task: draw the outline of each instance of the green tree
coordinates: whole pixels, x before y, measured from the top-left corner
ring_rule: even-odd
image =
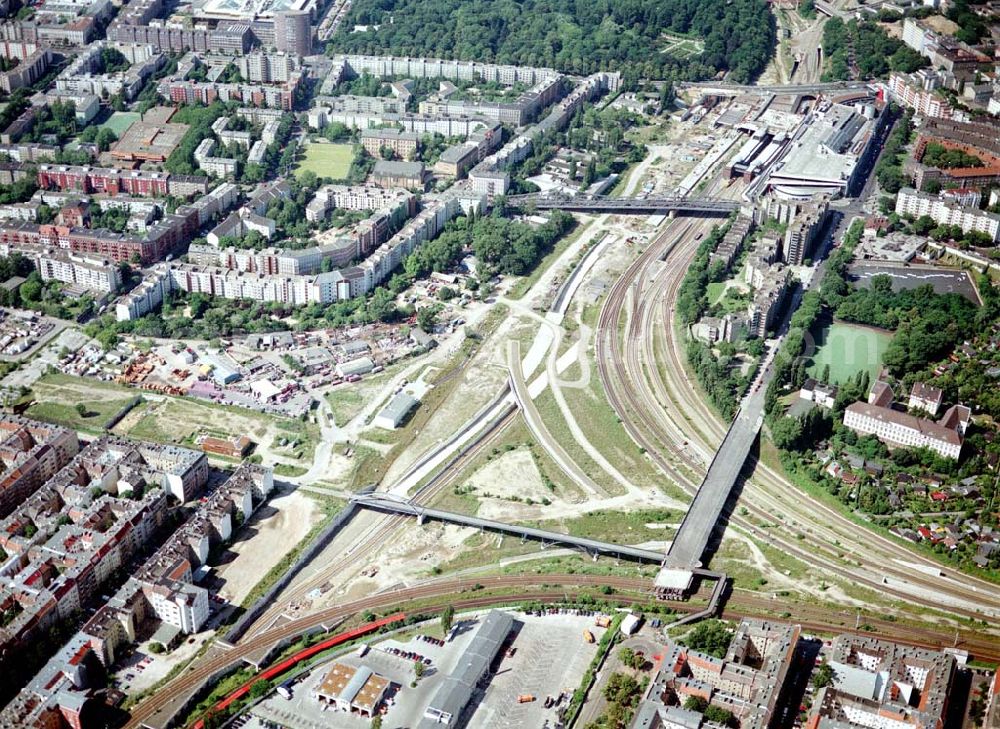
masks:
[[[684,701],[683,708],[686,710],[703,713],[709,704],[705,698],[698,696],[691,695]]]
[[[732,638],[726,623],[720,620],[710,619],[698,623],[683,639],[684,643],[691,649],[711,655],[717,658],[724,658]]]
[[[831,685],[836,678],[834,669],[824,660],[814,673],[812,681],[815,688],[822,688]]]
[[[443,610],[440,617],[442,630],[446,637],[450,633],[453,623],[455,612],[453,606],[449,604]]]

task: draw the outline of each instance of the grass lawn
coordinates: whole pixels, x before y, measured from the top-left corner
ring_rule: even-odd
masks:
[[[824,327],[814,334],[817,348],[812,358],[812,364],[808,371],[811,375],[819,377],[826,365],[830,365],[830,374],[833,382],[842,382],[854,377],[857,372],[867,370],[872,380],[877,377],[884,353],[893,335],[889,332],[873,328],[839,322],[835,322]]]
[[[140,120],[140,114],[136,112],[114,112],[110,118],[99,126],[103,128],[109,128],[120,138],[125,131],[136,121]]]
[[[58,423],[74,429],[92,432],[102,431],[105,423],[131,400],[132,396],[117,399],[97,400],[82,397],[61,402],[57,401],[36,401],[25,412],[26,417],[42,421]],[[83,416],[76,409],[76,404],[82,404],[85,409]]]
[[[148,400],[138,405],[115,429],[116,433],[139,439],[193,447],[196,436],[204,433],[226,438],[244,435],[259,443],[269,441],[274,434],[299,442],[293,455],[310,461],[319,436],[316,424],[180,397],[152,397],[147,395]],[[36,402],[26,411],[26,416],[86,431],[99,432],[106,421],[130,400],[142,392],[122,385],[60,374],[47,374],[38,380],[31,390]],[[87,417],[81,417],[76,409],[76,404],[84,404]]]
[[[329,177],[335,179],[346,179],[353,159],[353,149],[351,145],[314,142],[304,146],[304,154],[298,163],[294,173],[299,176],[310,170],[320,177]]]
[[[721,282],[717,282],[709,283],[707,287],[707,297],[710,305],[715,304],[722,296],[725,290],[725,281]]]

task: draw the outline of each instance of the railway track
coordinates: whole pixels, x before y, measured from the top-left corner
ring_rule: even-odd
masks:
[[[365,511],[364,515],[370,514],[375,520],[374,525],[344,556],[326,565],[314,575],[294,584],[281,595],[281,603],[264,612],[247,632],[249,636],[262,633],[289,612],[291,605],[307,599],[309,594],[315,590],[322,589],[332,575],[338,575],[360,563],[385,544],[391,535],[406,524],[410,517],[398,515],[377,515],[373,512]],[[412,495],[412,500],[418,503],[426,503],[451,484],[458,474],[498,437],[515,418],[518,411],[512,410],[491,424],[478,436],[478,440],[472,444],[453,461],[451,466],[432,478]]]
[[[213,675],[282,640],[367,610],[386,610],[425,600],[417,609],[431,613],[448,605],[464,610],[535,601],[559,602],[570,590],[588,594],[585,589],[611,586],[616,592],[612,597],[596,596],[626,605],[650,603],[648,579],[603,576],[552,574],[485,577],[478,579],[442,580],[379,594],[326,609],[249,638],[230,650],[209,655],[134,709],[126,727],[136,727],[156,717],[165,707],[175,705],[199,688]],[[982,661],[1000,661],[1000,644],[986,636],[970,631],[956,633],[943,628],[909,626],[881,618],[865,617],[864,622],[875,630],[852,631],[856,613],[793,603],[781,606],[791,614],[785,619],[801,624],[808,632],[860,632],[864,634],[891,636],[894,641],[935,649],[957,645]],[[756,616],[774,617],[775,602],[764,597],[736,592],[723,612],[724,617],[732,619]],[[669,605],[678,613],[699,610],[699,605],[678,603]],[[517,590],[505,595],[475,595],[482,590]]]
[[[698,243],[689,225],[672,241],[674,224],[645,250],[611,289],[600,314],[596,340],[598,370],[610,402],[632,438],[649,453],[658,466],[683,489],[692,494],[699,484],[664,456],[668,454],[686,470],[700,477],[708,459],[698,459],[677,443],[695,442],[708,455],[723,438],[726,427],[698,396],[691,384],[679,382],[686,371],[673,325],[671,307]],[[776,515],[792,513],[798,516],[790,526],[804,530],[810,548],[777,534],[764,534],[748,520],[733,514],[732,520],[757,536],[804,561],[881,592],[889,592],[900,599],[972,617],[984,617],[980,611],[934,600],[922,600],[906,590],[896,590],[844,564],[843,554],[849,553],[860,563],[877,561],[874,570],[922,588],[940,590],[941,583],[894,563],[895,559],[940,568],[937,564],[873,532],[864,531],[865,544],[858,544],[858,526],[829,507],[809,501],[807,506],[822,516],[819,520],[800,513],[788,499],[789,483],[772,470],[759,464],[755,477],[745,488],[745,502],[750,514],[768,522],[776,522]],[[970,579],[973,584],[948,583],[948,589],[965,602],[1000,610],[1000,596],[991,584]],[[665,370],[671,378],[669,388],[655,363],[666,360]],[[617,333],[623,315],[627,321],[625,342]],[[655,348],[656,332],[663,332],[663,346]]]

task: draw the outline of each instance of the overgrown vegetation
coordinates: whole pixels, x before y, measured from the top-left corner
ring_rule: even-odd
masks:
[[[912,72],[927,65],[927,60],[900,40],[891,37],[874,21],[843,20],[834,16],[828,20],[824,28],[822,45],[827,61],[827,66],[822,76],[823,81],[850,80],[854,78],[865,80],[887,76],[890,71]]]

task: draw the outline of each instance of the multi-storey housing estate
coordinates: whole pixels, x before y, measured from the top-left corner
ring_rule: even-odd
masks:
[[[934,729],[945,725],[956,667],[955,658],[947,653],[901,645],[860,635],[842,635],[835,640],[827,658],[834,674],[833,684],[821,689],[814,698],[806,725],[807,729],[837,729],[846,725],[882,729]]]
[[[771,723],[782,688],[793,662],[800,633],[800,626],[747,619],[740,623],[724,658],[719,659],[670,641],[664,648],[659,670],[639,706],[632,726],[642,728],[666,726],[701,727],[703,719],[700,714],[683,708],[683,704],[690,698],[702,699],[708,704],[731,712],[742,729],[766,729]]]
[[[53,53],[49,48],[40,46],[34,42],[0,41],[0,54],[3,58],[17,60],[18,64],[12,69],[6,72],[0,73],[0,89],[9,94],[16,89],[32,85],[43,76],[53,61]]]
[[[429,116],[478,116],[519,127],[531,121],[541,110],[558,99],[564,87],[564,78],[558,75],[541,79],[529,89],[510,102],[496,102],[447,98],[442,96],[433,97],[420,103],[418,109],[420,113]]]
[[[958,225],[964,233],[973,230],[988,234],[994,243],[1000,239],[1000,215],[956,204],[941,197],[918,191],[912,188],[903,188],[898,192],[895,209],[897,214],[915,217],[929,216],[937,223],[943,225]]]
[[[260,254],[238,251],[220,253],[218,260],[230,265],[255,269],[245,270],[179,263],[164,264],[153,269],[137,289],[116,302],[116,315],[120,321],[138,318],[158,307],[170,291],[198,292],[225,298],[278,302],[295,306],[313,303],[328,303],[365,294],[390,275],[417,246],[437,235],[447,222],[460,213],[482,212],[486,203],[483,197],[460,187],[425,200],[424,208],[359,264],[323,273],[300,275],[279,272],[284,265],[285,270],[304,270],[311,267],[325,255],[322,248],[304,250],[301,257],[292,252],[264,251]],[[197,256],[208,252],[202,249],[196,249]],[[399,204],[410,205],[408,198]]]
[[[222,183],[209,193],[165,216],[147,229],[144,237],[130,234],[118,234],[107,230],[80,228],[63,225],[41,225],[25,222],[0,222],[0,252],[5,255],[13,251],[35,252],[45,248],[58,248],[76,253],[108,258],[116,262],[128,262],[137,260],[145,265],[162,259],[180,245],[188,242],[205,223],[231,207],[236,202],[238,187],[231,183]],[[177,191],[201,188],[208,178],[182,178],[175,176],[170,178],[169,188]]]
[[[116,293],[123,283],[120,268],[109,260],[75,255],[51,249],[39,253],[35,260],[36,269],[43,280],[56,280],[74,286],[105,294]]]
[[[956,112],[946,97],[935,91],[943,86],[938,72],[923,69],[912,74],[906,74],[895,72],[890,75],[888,90],[894,99],[923,116],[950,119],[956,117]]]
[[[89,45],[56,79],[56,88],[61,91],[67,91],[105,97],[111,95],[120,95],[130,101],[136,97],[146,82],[165,63],[165,58],[151,45],[127,43],[111,43],[100,41]],[[127,70],[108,73],[102,70],[102,55],[105,50],[115,50],[122,54],[132,65]]]

